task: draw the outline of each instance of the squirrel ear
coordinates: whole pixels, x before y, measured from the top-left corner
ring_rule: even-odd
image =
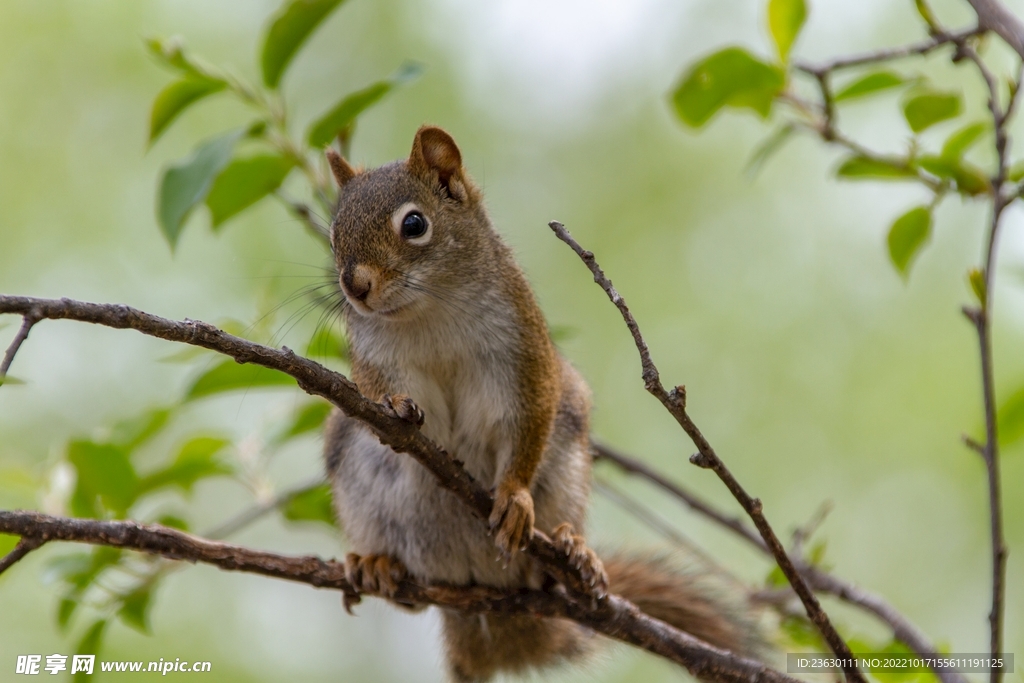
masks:
[[[332,172],[340,189],[355,176],[356,172],[341,155],[337,153],[334,149],[328,148],[325,153]]]
[[[416,134],[408,163],[412,172],[423,177],[430,177],[436,172],[439,183],[446,188],[452,196],[461,200],[465,194],[461,154],[453,138],[446,132],[440,128],[432,126],[422,126]]]

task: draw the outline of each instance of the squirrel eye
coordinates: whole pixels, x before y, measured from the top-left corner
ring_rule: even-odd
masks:
[[[414,239],[422,236],[427,232],[428,226],[427,220],[421,212],[417,211],[412,211],[405,216],[401,225],[401,236],[406,239]]]

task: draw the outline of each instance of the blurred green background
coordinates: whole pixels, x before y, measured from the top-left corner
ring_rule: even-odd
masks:
[[[729,42],[768,53],[763,3],[746,0],[504,0],[479,4],[469,0],[350,0],[323,25],[292,66],[286,90],[298,126],[317,116],[340,96],[390,73],[409,58],[425,64],[425,75],[361,117],[351,161],[372,166],[406,154],[416,127],[428,121],[452,131],[501,231],[514,246],[551,323],[569,330],[560,345],[594,388],[596,435],[648,461],[731,512],[738,509],[715,477],[686,463],[692,447],[665,411],[643,391],[635,350],[621,320],[578,260],[545,226],[558,218],[594,253],[633,308],[667,384],[686,383],[692,415],[743,484],[763,499],[768,517],[785,536],[828,500],[835,506],[820,532],[836,573],[886,596],[935,640],[956,653],[986,650],[989,572],[987,501],[982,464],[959,440],[982,424],[975,338],[958,308],[970,300],[965,271],[978,260],[986,209],[949,200],[939,211],[934,239],[905,284],[887,262],[883,238],[891,218],[924,199],[918,189],[832,180],[837,154],[806,138],[789,145],[754,179],[743,173],[747,156],[769,128],[748,114],[725,113],[697,135],[675,122],[665,99],[686,63]],[[205,213],[196,212],[173,257],[155,224],[154,197],[160,167],[187,154],[195,142],[239,122],[240,107],[222,99],[198,104],[147,152],[148,105],[169,77],[143,49],[143,36],[182,34],[193,52],[257,81],[256,44],[277,2],[5,0],[0,6],[0,292],[124,303],[167,317],[251,322],[315,277],[327,257],[283,208],[265,201],[212,234]],[[197,566],[172,575],[155,596],[150,637],[113,623],[102,659],[209,659],[215,681],[442,680],[434,615],[406,615],[369,599],[349,618],[335,593]],[[100,434],[118,419],[176,400],[204,365],[159,362],[178,349],[140,334],[46,321],[35,328],[11,371],[27,384],[0,389],[0,506],[61,511],[68,485],[58,464],[68,438]],[[0,577],[0,680],[13,679],[15,654],[72,652],[86,623],[78,620],[65,635],[54,624],[58,592],[41,580],[47,561],[70,549],[51,545]],[[923,37],[912,3],[815,1],[796,53],[821,59]],[[302,401],[298,390],[252,390],[194,404],[150,447],[155,458],[201,427],[230,434],[241,468],[267,437],[268,424]],[[996,294],[996,386],[1003,397],[1024,384],[1024,217],[1018,205],[1006,215]],[[1009,547],[1006,650],[1024,652],[1024,449],[1019,445],[1003,455],[1006,534]],[[762,557],[655,491],[601,467],[602,475],[643,499],[742,578],[759,583],[771,568]],[[204,529],[253,503],[254,492],[223,478],[201,483],[190,500],[171,493],[158,504]],[[254,547],[340,557],[344,542],[323,531],[271,517],[231,539]],[[677,680],[680,671],[643,653],[618,646],[580,672],[551,672],[544,680]],[[589,533],[596,546],[664,546],[663,539],[597,496]],[[317,475],[320,439],[307,438],[274,457],[256,488],[257,497]],[[843,124],[882,147],[906,137],[894,95],[851,107]],[[319,315],[284,324],[303,300],[285,306],[273,320],[284,342],[301,349]],[[978,88],[952,66],[916,60],[906,66],[960,84],[979,112],[985,103]],[[884,628],[828,600],[845,633],[885,641]],[[964,2],[936,4],[953,26],[971,21]],[[0,336],[5,347],[18,323],[11,317]]]

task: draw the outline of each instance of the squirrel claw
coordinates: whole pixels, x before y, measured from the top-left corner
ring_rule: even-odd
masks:
[[[407,577],[407,568],[396,558],[386,555],[369,555],[361,556],[351,552],[345,558],[345,575],[353,590],[353,597],[345,594],[344,601],[347,611],[351,604],[358,604],[360,594],[365,593],[375,594],[388,598],[393,598],[398,590],[398,584]]]
[[[393,416],[415,425],[420,426],[424,423],[425,417],[424,413],[409,396],[401,394],[391,395],[386,393],[382,399],[381,403],[386,411]]]
[[[608,578],[602,563],[600,559],[594,551],[586,546],[584,538],[576,534],[571,524],[565,522],[554,529],[552,536],[552,541],[556,548],[565,553],[569,560],[570,564],[578,570],[584,583],[589,586],[594,597],[599,598],[606,597],[608,590]]]
[[[533,498],[527,488],[506,488],[500,486],[495,497],[495,502],[489,521],[490,530],[495,537],[495,543],[505,558],[510,561],[517,552],[525,548],[533,538],[534,524]]]

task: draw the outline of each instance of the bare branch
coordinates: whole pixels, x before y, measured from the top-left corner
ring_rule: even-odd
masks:
[[[871,613],[892,629],[894,637],[904,643],[920,656],[933,659],[941,657],[938,649],[918,628],[882,598],[851,583],[798,560],[797,568],[815,591],[829,594]],[[726,516],[696,495],[671,481],[639,460],[616,451],[602,444],[592,443],[596,459],[609,461],[628,473],[637,475],[664,490],[691,509],[735,533],[767,555],[772,556],[762,539],[739,520]],[[933,670],[943,683],[969,683],[963,674],[937,667]],[[790,591],[785,591],[790,597],[794,594]]]
[[[549,225],[559,239],[566,243],[583,261],[612,302],[618,309],[631,333],[640,356],[645,387],[673,416],[698,448],[698,453],[691,457],[691,462],[716,473],[754,522],[764,541],[804,606],[809,619],[813,622],[833,652],[845,662],[844,671],[848,680],[865,683],[864,677],[855,664],[849,647],[835,629],[816,597],[800,575],[763,513],[761,501],[746,492],[721,460],[687,413],[685,406],[685,388],[680,385],[668,392],[662,384],[659,373],[651,358],[648,347],[628,306],[597,263],[593,253],[582,248],[560,222],[552,221]]]
[[[686,506],[725,527],[761,549],[767,551],[764,542],[756,532],[752,530],[738,518],[728,516],[715,509],[695,495],[669,480],[655,470],[636,458],[628,456],[604,444],[592,442],[592,450],[597,461],[604,460],[611,462],[624,471],[638,475],[649,481],[683,502]]]
[[[23,321],[20,328],[12,342],[9,346],[0,365],[0,385],[2,385],[4,380],[15,357],[22,344],[27,338],[34,324],[38,321],[39,317],[30,311],[23,316]]]
[[[217,540],[225,538],[237,532],[261,518],[270,512],[286,505],[297,497],[316,488],[324,483],[323,477],[319,477],[314,480],[305,484],[295,487],[283,492],[271,500],[251,507],[205,533],[205,537]]]
[[[797,69],[814,76],[820,73],[826,73],[844,69],[910,57],[926,55],[935,50],[946,45],[959,43],[969,38],[980,35],[985,32],[986,28],[979,27],[955,32],[938,34],[923,42],[890,49],[880,50],[855,56],[835,59],[819,65],[814,65],[804,62],[795,63]]]
[[[40,547],[46,542],[43,539],[22,537],[13,549],[6,555],[0,559],[0,574],[1,574],[32,551]]]
[[[975,10],[978,16],[980,26],[986,29],[991,30],[1001,37],[1017,54],[1024,58],[1024,24],[1007,8],[996,0],[967,0]]]
[[[760,663],[717,649],[642,613],[630,603],[614,596],[598,605],[589,600],[578,600],[564,593],[525,589],[507,591],[481,586],[422,585],[406,579],[391,598],[406,603],[436,605],[469,612],[523,613],[572,619],[610,637],[632,644],[665,657],[684,666],[696,677],[717,683],[798,683],[796,679],[770,669]],[[20,535],[31,543],[66,541],[104,545],[141,551],[171,559],[209,564],[225,570],[247,572],[355,594],[353,587],[346,581],[344,563],[312,556],[296,557],[258,551],[235,545],[199,538],[180,531],[156,525],[145,525],[130,521],[108,521],[62,518],[29,511],[0,511],[0,532]]]
[[[171,321],[126,306],[0,295],[0,313],[26,314],[33,310],[40,318],[77,320],[120,329],[134,329],[146,335],[207,348],[234,358],[238,363],[251,363],[290,374],[305,392],[326,398],[346,414],[365,423],[384,444],[417,460],[436,477],[439,483],[485,521],[494,503],[489,493],[449,454],[422,434],[417,425],[399,417],[385,407],[362,396],[354,384],[345,377],[285,348],[275,349],[238,338],[201,321]],[[795,681],[762,665],[721,651],[642,613],[635,605],[617,595],[595,596],[563,553],[559,553],[546,535],[537,530],[526,551],[568,591],[562,603],[545,602],[533,594],[510,600],[529,612],[572,618],[612,637],[632,643],[686,667],[694,676],[725,683]],[[298,561],[310,584],[345,588],[337,582],[337,567],[326,567],[318,558],[283,558],[273,555],[269,564],[257,562],[252,551],[211,541],[203,541],[162,527],[156,536],[142,532],[154,530],[131,522],[91,522],[87,520],[61,520],[32,513],[0,512],[0,531],[50,540],[73,540],[134,548],[171,557],[206,561],[228,569],[242,569],[285,579]],[[410,594],[408,599],[443,604],[430,592]],[[452,601],[444,605],[478,608],[482,603]],[[492,593],[487,604],[504,605]],[[183,538],[196,541],[191,545],[180,543]]]

